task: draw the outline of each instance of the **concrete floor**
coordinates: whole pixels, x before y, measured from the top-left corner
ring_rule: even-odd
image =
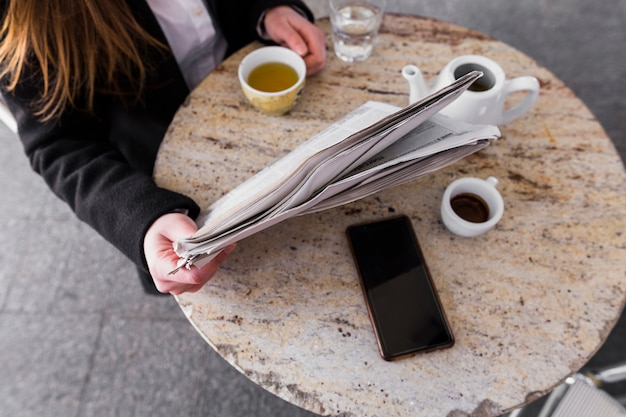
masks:
[[[144,295],[131,264],[90,229],[76,220],[68,208],[51,194],[40,178],[31,172],[17,138],[0,125],[0,348],[0,417],[174,416],[249,417],[279,416],[309,417],[313,415],[281,400],[253,384],[224,361],[195,333],[171,297],[157,298]],[[532,57],[566,83],[588,106],[605,128],[622,157],[626,160],[626,0],[499,0],[389,0],[389,11],[417,14],[447,20],[485,33],[506,42]],[[626,323],[621,319],[608,342],[588,366],[601,366],[626,359]],[[626,385],[618,384],[611,389],[614,396],[626,398]],[[324,13],[325,0],[308,0],[314,9]]]

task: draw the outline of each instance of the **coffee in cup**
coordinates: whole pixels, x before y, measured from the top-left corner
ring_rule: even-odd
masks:
[[[504,206],[503,200],[497,189],[498,180],[494,177],[489,177],[485,180],[469,177],[454,180],[445,190],[441,205],[441,215],[443,223],[452,233],[466,237],[473,237],[486,232],[498,223],[503,214]]]
[[[488,204],[478,195],[471,193],[461,193],[451,198],[450,202],[452,209],[458,216],[467,221],[474,223],[483,223],[489,219],[489,213],[490,213]]]

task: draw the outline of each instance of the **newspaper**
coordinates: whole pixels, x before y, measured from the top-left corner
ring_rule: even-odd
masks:
[[[357,200],[387,188],[407,182],[449,165],[485,147],[500,136],[498,127],[490,125],[471,125],[436,114],[465,91],[483,73],[475,71],[460,78],[448,86],[413,104],[403,108],[372,101],[366,103],[306,141],[288,154],[265,168],[202,211],[197,220],[199,230],[193,236],[175,241],[174,248],[180,259],[177,271],[181,266],[205,265],[227,246],[289,218],[332,208]]]

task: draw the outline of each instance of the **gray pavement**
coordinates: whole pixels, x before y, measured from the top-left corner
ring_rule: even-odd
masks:
[[[0,126],[0,321],[0,417],[176,416],[249,417],[281,416],[304,417],[314,415],[283,401],[253,384],[219,357],[195,332],[171,297],[158,298],[144,295],[131,264],[111,246],[73,216],[69,209],[51,194],[41,179],[31,172],[18,140],[7,128]],[[626,0],[471,0],[390,0],[389,11],[416,14],[443,19],[478,30],[506,42],[532,57],[566,83],[588,106],[605,128],[621,155],[626,160]],[[609,340],[588,366],[601,366],[626,359],[626,324],[622,317]],[[611,391],[613,395],[626,399],[626,385],[618,384]],[[325,0],[308,0],[314,9],[324,13]]]

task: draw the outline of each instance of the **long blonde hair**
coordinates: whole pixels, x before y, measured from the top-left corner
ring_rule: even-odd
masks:
[[[68,107],[82,108],[92,111],[95,94],[103,89],[108,93],[123,96],[128,94],[129,81],[136,95],[142,89],[149,70],[142,60],[142,49],[146,46],[163,46],[138,24],[124,0],[9,0],[0,34],[0,78],[5,79],[4,87],[11,93],[26,75],[40,77],[41,93],[33,102],[35,114],[45,121],[58,116]]]

